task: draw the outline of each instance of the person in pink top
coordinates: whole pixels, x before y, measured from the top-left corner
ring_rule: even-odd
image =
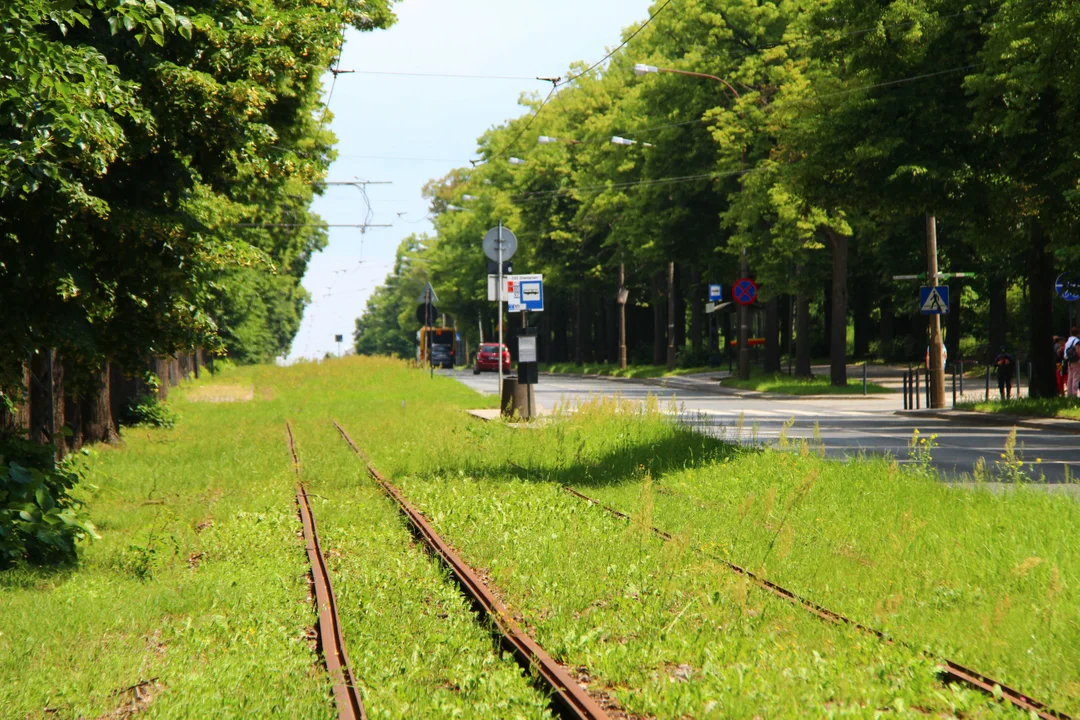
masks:
[[[1066,342],[1064,349],[1064,360],[1068,365],[1067,393],[1069,397],[1074,398],[1078,397],[1078,387],[1080,387],[1080,328],[1074,326],[1071,331],[1071,335]]]

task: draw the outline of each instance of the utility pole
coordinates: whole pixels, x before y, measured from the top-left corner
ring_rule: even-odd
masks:
[[[931,407],[935,409],[942,409],[946,407],[941,327],[940,314],[929,315],[930,331],[929,354],[929,376]],[[928,268],[927,274],[929,285],[935,288],[938,284],[938,272],[936,219],[933,214],[927,213],[926,218],[926,229]]]
[[[627,369],[626,329],[626,303],[628,298],[628,294],[625,288],[625,267],[624,263],[620,263],[619,270],[619,285],[618,298],[619,310],[619,365],[620,369]]]
[[[738,320],[739,324],[738,335],[739,356],[738,360],[739,378],[743,380],[750,380],[749,331],[749,310],[748,306],[740,304],[738,313]],[[746,249],[742,248],[740,274],[745,279],[749,274]]]
[[[676,367],[675,329],[675,289],[674,284],[675,262],[669,262],[668,273],[668,333],[667,356],[667,369],[672,370]]]
[[[501,220],[498,225],[498,236],[497,241],[498,257],[497,261],[498,265],[497,271],[498,275],[496,296],[498,317],[498,341],[499,345],[497,350],[498,380],[498,395],[502,403],[503,381],[503,365],[502,361],[503,333],[503,295],[505,290],[504,286],[503,269],[504,258],[503,249],[503,225]]]

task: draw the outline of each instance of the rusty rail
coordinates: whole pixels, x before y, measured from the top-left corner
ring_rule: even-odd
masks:
[[[300,468],[291,426],[286,422],[288,445],[297,479],[297,503],[308,555],[318,611],[318,640],[328,673],[333,684],[333,693],[340,720],[368,720],[347,656],[334,593],[305,487],[299,480]]]
[[[948,682],[959,682],[996,697],[1000,691],[1001,697],[1023,711],[1033,713],[1044,720],[1073,720],[1069,715],[1053,709],[1022,692],[952,661],[926,653],[927,656],[939,663],[941,677]],[[894,640],[878,630],[861,624],[763,578],[744,568],[697,547],[693,547],[697,552],[721,564],[731,571],[744,576],[763,589],[791,603],[811,612],[825,621],[846,625],[875,636],[886,643],[893,644]],[[561,485],[564,491],[590,504],[598,507],[613,516],[628,521],[632,520],[629,515],[589,497],[566,485]],[[650,527],[651,531],[665,541],[673,540],[672,535],[656,527]]]
[[[494,624],[503,647],[512,653],[519,664],[528,672],[535,671],[551,692],[552,707],[561,717],[579,720],[607,720],[608,716],[600,706],[573,678],[563,667],[559,664],[515,622],[507,608],[496,598],[476,574],[439,535],[421,512],[414,508],[397,488],[380,475],[367,456],[354,442],[343,427],[334,420],[334,425],[353,451],[363,460],[370,475],[387,495],[394,500],[411,525],[415,533],[448,568],[461,588],[469,597],[476,608]]]

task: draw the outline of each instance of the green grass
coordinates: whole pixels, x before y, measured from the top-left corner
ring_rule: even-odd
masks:
[[[78,567],[51,569],[20,569],[0,574],[0,706],[3,717],[40,718],[50,709],[62,717],[105,717],[133,700],[127,689],[143,681],[152,683],[148,717],[336,717],[324,672],[303,634],[315,622],[311,606],[306,603],[306,559],[294,507],[294,481],[281,446],[282,404],[259,401],[244,405],[179,405],[184,417],[174,430],[136,428],[125,432],[123,449],[98,448],[88,462],[92,482],[79,488],[103,539],[82,548]]]
[[[863,390],[861,379],[849,379],[846,386],[833,386],[827,376],[814,376],[810,378],[800,378],[783,374],[772,374],[768,375],[752,373],[750,380],[741,380],[736,377],[729,377],[721,380],[720,385],[727,388],[794,395],[838,394],[849,395],[862,394]],[[867,390],[869,394],[889,393],[894,391],[868,381]]]
[[[546,365],[541,365],[540,371],[561,374],[569,374],[614,377],[637,378],[645,379],[650,378],[673,377],[684,375],[714,372],[719,373],[717,368],[704,367],[692,368],[677,368],[671,371],[665,365],[631,365],[624,370],[619,368],[617,364],[602,363],[598,364],[553,363]]]
[[[175,429],[130,432],[123,449],[99,451],[86,494],[104,539],[84,548],[81,566],[59,571],[19,570],[0,577],[0,706],[13,717],[43,717],[46,706],[67,716],[98,717],[122,705],[116,692],[151,677],[159,685],[146,717],[329,717],[334,713],[326,678],[303,633],[315,622],[304,581],[305,563],[283,426],[291,419],[338,596],[350,658],[372,717],[537,717],[545,714],[544,699],[509,660],[500,656],[440,567],[415,546],[393,506],[379,494],[329,422],[336,418],[497,591],[522,623],[554,657],[638,715],[662,717],[926,716],[985,717],[1017,713],[972,691],[941,685],[923,648],[950,656],[1072,714],[1080,708],[1080,507],[1074,499],[1019,487],[1007,493],[946,487],[919,464],[907,468],[884,461],[832,462],[805,448],[760,451],[704,437],[671,422],[656,404],[598,401],[527,432],[470,418],[462,409],[489,403],[449,378],[435,378],[395,361],[352,358],[319,364],[233,370],[201,387],[239,384],[256,388],[250,401],[216,405],[186,401],[199,387],[177,393],[181,419]],[[727,558],[906,642],[890,645],[848,628],[832,626],[746,583],[709,556]],[[625,523],[562,492],[570,484],[633,515]],[[664,544],[646,530],[654,524],[673,532],[677,541]]]
[[[1060,418],[1080,420],[1080,400],[1066,397],[1058,398],[1022,398],[1005,401],[957,403],[957,409],[970,410],[987,413],[1035,417]]]

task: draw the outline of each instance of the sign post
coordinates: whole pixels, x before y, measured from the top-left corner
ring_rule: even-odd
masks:
[[[498,321],[498,375],[499,394],[501,398],[503,385],[502,350],[504,340],[502,302],[503,277],[504,263],[513,257],[517,248],[517,237],[500,222],[497,227],[488,231],[483,240],[483,248],[488,258],[495,261],[498,265],[498,276],[497,287],[500,291],[497,299]]]

